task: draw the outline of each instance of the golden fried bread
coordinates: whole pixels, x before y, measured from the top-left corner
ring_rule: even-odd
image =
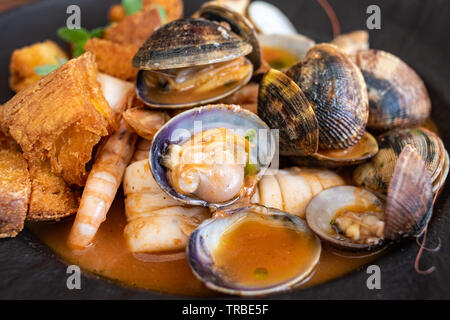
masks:
[[[76,213],[79,205],[79,192],[71,189],[66,183],[63,178],[53,173],[48,161],[31,161],[29,164],[29,171],[31,180],[32,190],[30,200],[29,209],[27,217],[27,221],[56,221]]]
[[[104,33],[104,39],[112,41],[120,44],[129,45],[133,45],[138,48],[149,38],[155,29],[161,25],[161,20],[158,9],[154,8],[147,8],[132,15],[128,16],[122,21],[107,28]]]
[[[85,46],[85,50],[91,52],[95,55],[99,71],[120,79],[128,81],[135,79],[138,70],[132,66],[132,59],[139,48],[132,45],[115,43],[104,39],[93,38],[88,40]]]
[[[31,185],[29,177],[27,162],[23,157],[19,146],[10,138],[6,137],[0,133],[0,238],[10,237],[14,237],[23,229],[24,223],[28,208],[29,198],[31,190]]]
[[[22,149],[27,160],[32,161],[49,159],[53,173],[61,175],[69,185],[84,185],[86,177],[85,165],[90,160],[93,147],[99,142],[101,138],[108,135],[108,129],[116,126],[111,109],[104,97],[97,79],[98,73],[94,55],[88,52],[76,59],[72,59],[58,69],[42,79],[37,83],[21,91],[0,109],[0,126],[5,133],[15,139]]]
[[[35,68],[41,66],[50,64],[57,65],[63,59],[67,60],[68,58],[66,54],[55,42],[49,40],[38,43],[16,50],[12,53],[10,65],[10,81],[9,79],[10,86],[13,91],[17,92],[39,81],[43,77],[35,72]]]

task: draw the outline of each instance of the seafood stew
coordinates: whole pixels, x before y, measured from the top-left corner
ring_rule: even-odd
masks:
[[[439,193],[448,172],[448,155],[444,144],[435,133],[431,132],[425,143],[430,143],[428,148],[420,149],[420,145],[408,143],[400,147],[393,162],[377,162],[378,148],[386,146],[384,136],[403,137],[400,133],[404,126],[386,129],[381,135],[378,131],[372,132],[377,149],[367,148],[371,150],[366,157],[346,156],[352,154],[359,142],[367,140],[365,129],[357,128],[346,137],[327,137],[317,109],[323,108],[310,98],[310,90],[301,79],[303,70],[298,71],[295,67],[286,72],[291,75],[292,82],[304,93],[306,104],[317,104],[312,108],[314,112],[308,115],[309,119],[317,118],[318,130],[316,149],[310,152],[281,158],[291,161],[300,167],[284,166],[274,173],[270,169],[252,182],[252,192],[236,200],[231,208],[214,206],[215,199],[207,199],[199,192],[195,196],[207,204],[198,206],[194,203],[180,203],[160,185],[159,172],[152,172],[148,162],[153,160],[163,162],[162,149],[155,153],[149,153],[151,144],[148,140],[154,139],[153,146],[158,140],[157,130],[163,130],[169,125],[164,123],[178,113],[190,112],[182,110],[172,111],[151,106],[142,99],[134,97],[133,92],[125,89],[130,82],[122,83],[124,90],[116,103],[108,96],[106,88],[110,83],[99,78],[100,87],[111,109],[103,108],[102,116],[111,114],[103,140],[98,149],[92,168],[88,167],[85,177],[83,172],[77,171],[78,183],[82,184],[82,189],[73,185],[67,169],[58,169],[56,164],[50,159],[48,175],[64,184],[70,194],[80,193],[82,209],[84,202],[94,207],[84,206],[89,209],[78,210],[74,226],[80,221],[84,222],[85,227],[71,229],[74,220],[68,220],[49,225],[42,225],[28,217],[31,213],[26,213],[27,226],[69,263],[80,261],[81,266],[90,271],[118,281],[126,285],[170,293],[192,295],[207,295],[211,294],[202,283],[211,288],[201,275],[195,274],[195,268],[191,271],[192,261],[190,256],[183,254],[193,236],[207,221],[224,219],[237,214],[237,210],[250,203],[261,204],[268,208],[277,208],[287,215],[297,216],[308,224],[307,228],[323,246],[320,256],[309,273],[289,286],[283,288],[281,277],[275,284],[276,290],[264,292],[264,294],[292,288],[303,287],[319,283],[356,269],[378,256],[377,250],[384,249],[385,243],[396,241],[400,238],[419,236],[431,217],[432,208],[431,204]],[[428,186],[417,204],[417,208],[424,209],[419,221],[407,221],[395,222],[395,230],[386,226],[384,232],[375,231],[376,236],[383,240],[376,243],[382,246],[370,246],[347,253],[346,245],[336,248],[321,237],[319,232],[308,219],[308,210],[312,201],[329,192],[339,192],[339,186],[352,185],[360,185],[377,197],[378,201],[389,203],[389,209],[371,210],[369,211],[395,218],[398,211],[391,208],[399,208],[400,197],[388,197],[396,190],[402,189],[394,183],[406,178],[413,186],[416,177],[418,184]],[[371,163],[377,170],[388,167],[392,175],[401,176],[402,179],[382,180],[384,196],[364,182],[358,182],[355,175],[359,169]],[[346,229],[346,220],[355,218],[352,214],[361,209],[359,206],[347,207],[326,223],[333,224],[333,230],[345,241],[349,240],[358,241],[352,225]],[[123,265],[137,266],[142,265],[138,275],[127,275],[125,270],[112,272],[109,266],[102,270],[90,264],[91,259],[95,265],[94,256],[98,256],[97,261],[100,265],[114,256],[114,250],[124,253],[128,260]],[[23,152],[25,161],[30,163],[32,154],[26,154],[27,146],[15,133],[17,121],[6,108],[2,116],[2,128],[7,138],[12,137]],[[183,269],[183,279],[189,283],[189,289],[185,290],[169,280],[171,274],[166,274],[166,283],[157,282],[150,272],[144,272],[148,269],[171,269],[172,275]],[[164,120],[158,123],[152,123],[147,127],[134,127],[146,122],[138,121],[143,117],[153,115],[147,112],[158,112]],[[102,243],[102,230],[115,224],[115,240],[110,244]],[[128,133],[123,132],[123,125],[119,126],[122,112],[127,111],[130,118],[135,107],[144,112],[136,112],[137,118],[126,119]],[[38,181],[30,171],[31,197],[24,195],[24,201],[33,202],[33,195],[39,182],[45,184],[47,181]],[[80,245],[71,234],[79,235],[88,231],[96,235]],[[351,124],[367,123],[363,109],[355,111],[355,121]],[[402,166],[417,168],[416,176],[409,178]],[[282,81],[267,92],[283,92]],[[112,156],[112,167],[104,166],[101,159],[105,160]],[[97,194],[95,183],[103,189],[105,194]],[[109,247],[110,252],[101,254],[97,249]],[[82,211],[86,211],[90,218],[82,221]],[[415,130],[421,130],[414,121],[412,130],[414,136]],[[242,138],[250,142],[251,135],[243,134]],[[67,165],[66,158],[59,158],[60,164]],[[6,103],[7,108],[15,109],[14,103]],[[305,108],[295,107],[296,112],[304,112]],[[230,291],[231,294],[243,294],[242,291]],[[118,149],[108,149],[108,142]],[[356,217],[365,223],[366,216]],[[47,216],[47,221],[60,220]],[[361,233],[368,232],[359,224]],[[222,97],[218,96],[216,102],[220,105]],[[409,197],[419,198],[413,191]],[[121,245],[114,249],[114,243],[121,242]],[[380,215],[375,224],[384,220]],[[341,161],[350,157],[351,163]],[[360,94],[361,101],[365,100],[364,94]],[[56,141],[56,148],[60,147],[60,141]],[[118,188],[121,181],[125,189]],[[100,206],[107,209],[103,212],[99,210]],[[117,202],[125,203],[124,209]],[[328,159],[322,159],[321,154],[326,155]],[[267,101],[265,105],[271,105],[272,101]],[[368,217],[377,216],[369,212]],[[274,122],[270,122],[270,127],[275,126]],[[372,239],[362,239],[371,243]],[[258,277],[265,272],[257,272]],[[145,135],[142,130],[151,132]],[[403,216],[407,217],[410,213],[406,212]],[[108,212],[114,199],[115,203]],[[82,183],[79,177],[87,181]],[[181,191],[173,185],[175,191]],[[395,195],[404,195],[401,191]],[[354,260],[353,256],[362,257]],[[288,97],[279,94],[280,98]],[[68,167],[75,172],[76,168]],[[371,250],[368,258],[367,250]],[[371,96],[369,95],[369,110]],[[258,139],[252,142],[258,144]],[[121,217],[115,220],[114,216]],[[70,147],[76,149],[76,145]],[[119,147],[122,142],[123,148]],[[333,169],[322,169],[328,167]]]

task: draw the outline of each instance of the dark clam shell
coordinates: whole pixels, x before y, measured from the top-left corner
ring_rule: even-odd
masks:
[[[293,157],[291,158],[293,162],[299,165],[314,166],[320,166],[334,168],[338,168],[338,167],[355,165],[363,162],[375,156],[379,150],[376,138],[366,131],[358,142],[353,146],[347,149],[341,150],[319,150],[315,153],[309,156],[301,157]]]
[[[255,29],[250,21],[239,13],[225,7],[209,3],[207,3],[201,7],[199,11],[199,16],[211,21],[226,22],[230,26],[231,30],[252,46],[253,50],[247,57],[253,64],[255,71],[259,69],[262,63],[262,54],[261,50]]]
[[[249,54],[252,50],[251,45],[229,30],[217,23],[201,19],[180,19],[167,24],[156,30],[138,51],[133,59],[133,66],[139,69],[150,70],[161,70],[204,65],[227,61]]]
[[[441,140],[435,135],[429,131],[423,128],[413,128],[411,129],[394,129],[378,137],[379,152],[372,158],[370,162],[363,164],[356,168],[353,175],[354,179],[357,184],[378,192],[386,193],[392,177],[397,162],[400,154],[408,144],[415,148],[425,162],[433,184],[433,191],[437,190],[442,171],[442,184],[445,180],[448,173],[448,163],[446,159],[448,155]]]
[[[271,69],[263,78],[260,85],[258,99],[258,115],[273,129],[279,129],[279,133],[280,155],[307,155],[316,152],[318,147],[318,137],[319,133],[317,120],[310,104],[301,90],[288,76],[277,70]]]
[[[347,55],[331,44],[318,44],[309,50],[304,60],[290,69],[288,73],[300,87],[313,106],[319,125],[319,147],[323,149],[345,149],[357,143],[364,133],[369,114],[367,92],[365,82],[360,70],[350,59]]]
[[[429,117],[431,109],[431,103],[425,86],[423,82],[416,72],[400,59],[392,54],[379,50],[364,50],[358,52],[355,57],[356,63],[362,71],[367,87],[368,92],[370,113],[367,128],[375,130],[382,131],[397,127],[408,127],[422,123]]]
[[[398,240],[404,237],[418,236],[424,229],[432,215],[432,208],[433,196],[431,180],[427,169],[425,163],[418,152],[412,146],[407,145],[401,153],[399,157],[389,186],[386,204],[385,215],[386,226],[385,229],[385,237],[391,240]]]

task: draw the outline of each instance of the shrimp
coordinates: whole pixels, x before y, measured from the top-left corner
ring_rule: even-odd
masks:
[[[138,161],[146,159],[148,160],[149,158],[149,154],[152,142],[149,140],[144,139],[140,137],[136,145],[134,154],[130,163],[131,164]]]
[[[313,169],[293,167],[276,171],[269,170],[257,184],[256,191],[251,200],[252,203],[257,203],[268,207],[272,207],[304,218],[306,207],[315,195],[325,189],[346,184],[344,179],[333,171],[322,169]]]
[[[102,86],[102,91],[106,99],[110,105],[119,123],[119,128],[108,138],[103,146],[99,149],[93,166],[88,176],[76,217],[69,236],[68,243],[72,248],[81,249],[86,247],[90,244],[96,233],[100,225],[106,218],[107,213],[114,199],[121,182],[126,167],[130,161],[134,151],[134,147],[137,140],[137,135],[128,129],[126,121],[122,119],[121,114],[131,102],[134,95],[132,84],[106,75],[100,74],[98,79]]]
[[[94,164],[89,174],[76,217],[70,233],[68,242],[72,248],[81,249],[86,247],[91,243],[101,224],[106,218],[107,213],[114,199],[121,182],[126,167],[130,161],[133,154],[135,144],[137,140],[137,135],[129,131],[125,122],[122,118],[118,130],[110,136],[103,147],[100,151]]]
[[[136,253],[158,253],[170,251],[184,250],[187,244],[191,232],[204,220],[210,217],[208,209],[201,207],[189,207],[169,197],[158,185],[151,174],[148,160],[142,160],[129,165],[125,172],[123,181],[123,185],[125,196],[125,209],[128,223],[124,230],[124,235],[128,246],[131,252]]]

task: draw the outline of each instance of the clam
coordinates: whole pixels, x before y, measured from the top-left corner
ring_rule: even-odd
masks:
[[[297,34],[297,31],[293,25],[280,9],[273,5],[269,3],[262,1],[252,1],[248,7],[247,12],[249,18],[253,23],[259,32],[263,34]]]
[[[397,127],[409,127],[420,124],[429,117],[431,109],[431,103],[425,85],[419,76],[405,63],[397,57],[389,53],[379,50],[364,50],[357,53],[354,59],[362,72],[367,86],[369,101],[370,114],[367,126],[370,129],[382,131]]]
[[[288,289],[309,276],[318,263],[321,252],[321,242],[308,228],[304,220],[281,211],[256,205],[251,205],[234,211],[222,218],[217,217],[203,222],[191,235],[187,251],[187,255],[190,266],[196,276],[210,289],[225,293],[245,296],[263,295]],[[279,249],[280,246],[291,249],[290,255],[277,260],[276,255],[284,255]],[[253,226],[252,232],[247,231]]]
[[[319,149],[346,149],[356,144],[364,133],[369,114],[368,102],[366,86],[361,72],[348,56],[332,44],[318,44],[309,50],[305,58],[298,64],[294,66],[288,71],[288,75],[292,77],[308,99],[314,110],[319,126]]]
[[[443,185],[448,173],[448,154],[440,138],[431,132],[423,128],[412,128],[410,129],[394,129],[378,137],[379,152],[375,155],[370,162],[362,164],[355,169],[353,176],[356,183],[362,186],[381,193],[386,193],[397,162],[400,154],[407,144],[413,146],[425,161],[433,186],[433,192],[436,192],[439,186],[439,180]]]
[[[306,219],[309,227],[325,242],[340,249],[357,251],[370,250],[381,246],[391,241],[396,241],[405,237],[414,237],[420,235],[431,216],[433,195],[431,181],[424,162],[418,152],[408,144],[401,153],[397,162],[387,194],[386,202],[371,192],[360,187],[346,186],[341,186],[325,190],[320,193],[311,201],[306,209]]]
[[[252,46],[252,52],[246,56],[253,64],[254,70],[258,70],[261,65],[261,50],[255,29],[250,21],[242,15],[235,11],[224,6],[208,3],[207,3],[201,7],[199,11],[199,16],[210,21],[221,22],[227,23],[232,31]]]
[[[252,52],[252,45],[221,24],[203,19],[181,19],[169,23],[156,30],[138,51],[133,60],[134,67],[140,69],[136,81],[137,96],[146,104],[153,107],[178,108],[203,104],[220,99],[235,92],[249,81],[253,72],[253,67],[251,63],[245,56]]]
[[[354,146],[341,150],[324,150],[320,149],[315,153],[309,156],[299,157],[293,157],[292,159],[294,163],[301,165],[321,166],[335,168],[333,167],[338,167],[354,165],[361,163],[375,156],[379,150],[378,147],[377,140],[371,134],[366,131],[358,142]]]
[[[358,51],[363,50],[369,50],[369,33],[365,30],[357,30],[352,32],[340,35],[333,39],[330,43],[336,46],[348,55],[351,56],[355,55]]]
[[[283,73],[272,68],[263,78],[260,84],[258,99],[258,115],[273,129],[279,129],[279,151],[281,155],[307,155],[315,153],[317,151],[319,140],[319,127],[312,107],[300,88],[287,76]]]
[[[254,114],[235,105],[210,105],[202,107],[194,108],[179,114],[166,123],[155,135],[150,149],[151,171],[157,183],[167,194],[175,199],[187,204],[218,208],[230,205],[242,198],[251,196],[256,184],[270,164],[275,150],[275,140],[267,125]]]

